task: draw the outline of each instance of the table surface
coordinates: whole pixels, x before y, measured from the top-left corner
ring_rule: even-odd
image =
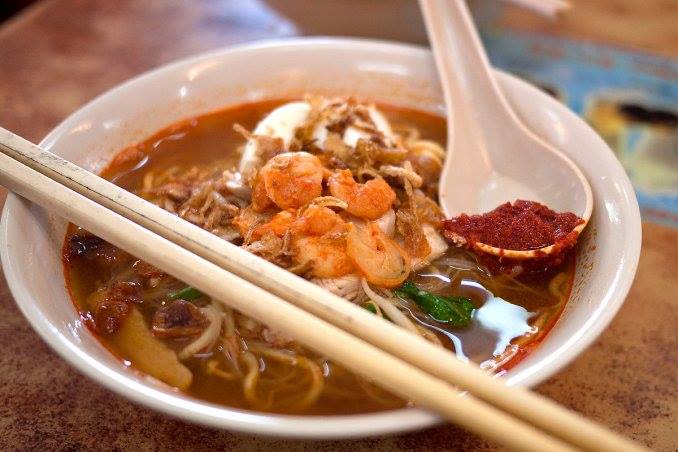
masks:
[[[112,2],[77,0],[47,0],[34,6],[0,27],[0,125],[37,142],[55,125],[83,103],[133,75],[177,58],[238,42],[298,33],[292,25],[266,10],[256,1],[119,0]],[[298,442],[248,437],[188,424],[148,410],[104,389],[66,364],[37,336],[19,312],[3,279],[0,283],[0,342],[5,349],[0,354],[0,449],[132,449],[155,450],[190,448],[243,450],[277,448],[288,450],[394,450],[420,448],[443,450],[495,449],[476,436],[449,425],[401,436],[339,442]],[[656,450],[676,450],[678,351],[676,328],[678,324],[678,283],[674,266],[678,265],[678,231],[646,222],[643,233],[643,249],[637,276],[628,298],[615,320],[594,345],[563,371],[536,388],[538,392]],[[0,203],[7,193],[0,192]]]

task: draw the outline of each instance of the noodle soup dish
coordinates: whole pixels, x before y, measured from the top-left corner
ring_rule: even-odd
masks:
[[[472,360],[491,373],[505,372],[530,353],[551,328],[567,301],[574,275],[574,248],[568,249],[557,266],[499,269],[471,249],[453,246],[444,236],[444,219],[437,202],[437,184],[444,156],[445,120],[428,113],[353,99],[308,96],[304,99],[265,101],[238,105],[171,125],[147,139],[117,153],[101,175],[166,210],[303,277],[397,325],[455,353],[460,360]],[[348,414],[392,409],[409,404],[298,344],[292,338],[232,309],[72,224],[62,250],[69,290],[82,318],[106,347],[134,368],[201,399],[240,408],[294,414]]]

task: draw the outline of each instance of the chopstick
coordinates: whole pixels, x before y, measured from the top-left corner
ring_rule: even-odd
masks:
[[[440,379],[458,386],[545,431],[585,450],[638,450],[634,444],[571,412],[523,388],[507,388],[500,380],[492,378],[476,367],[459,362],[449,351],[436,347],[422,338],[375,317],[363,309],[314,285],[195,226],[73,164],[68,162],[5,130],[0,127],[0,151],[40,173],[61,188],[60,196],[92,202],[100,210],[108,212],[106,221],[100,222],[98,218],[68,218],[114,244],[191,284],[217,299],[224,300],[231,306],[261,321],[290,334],[310,347],[365,376],[364,368],[355,368],[358,364],[341,355],[337,356],[308,343],[291,324],[279,325],[277,309],[266,303],[264,311],[248,312],[254,309],[247,303],[243,309],[241,300],[232,300],[227,296],[243,297],[241,290],[225,292],[235,286],[257,289],[262,297],[293,308],[281,298],[297,305],[295,315],[309,317],[308,312],[326,321],[309,316],[329,328],[330,322],[362,339],[356,347],[369,347],[368,342],[401,359],[396,359],[372,347],[371,353],[379,352],[402,366],[407,362],[409,371],[415,366],[430,374],[417,375],[444,385],[446,396],[450,390]],[[158,247],[189,255],[205,264],[222,267],[248,282],[225,272],[230,283],[223,282],[223,288],[209,286],[196,275],[197,271],[178,271],[190,265],[183,263],[180,269],[168,268],[171,263],[153,255],[157,250],[129,243],[131,237],[109,231],[111,222],[121,223],[121,216],[127,218],[128,229],[134,226],[159,239],[151,230],[165,239]],[[420,394],[409,393],[403,396],[443,414],[447,418],[477,432],[482,428],[478,424],[468,425],[468,419],[461,421],[448,411],[427,403],[428,399]],[[392,389],[393,381],[375,373],[367,376],[401,396],[408,386]],[[27,197],[36,195],[29,191],[15,178],[8,187]],[[58,212],[65,216],[74,208],[60,202]],[[483,430],[492,439],[502,442],[495,431],[489,433]],[[1,168],[3,181],[8,178],[5,168]],[[471,397],[455,398],[456,404]],[[313,329],[302,323],[303,330]],[[48,209],[57,203],[47,203]],[[519,434],[530,435],[529,430]],[[63,187],[73,189],[78,195]],[[37,176],[31,173],[31,181]]]

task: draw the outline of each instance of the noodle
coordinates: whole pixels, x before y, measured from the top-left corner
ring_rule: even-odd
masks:
[[[219,363],[215,360],[208,360],[205,365],[205,369],[206,373],[210,374],[229,381],[234,381],[239,379],[240,375],[229,373],[218,368]]]
[[[180,359],[186,359],[202,351],[208,350],[212,348],[218,339],[222,324],[222,316],[219,310],[214,305],[210,305],[201,309],[201,310],[210,323],[204,331],[198,338],[183,349],[178,355]]]
[[[243,380],[243,391],[246,398],[252,405],[260,409],[267,408],[270,404],[270,400],[265,402],[259,399],[256,394],[256,388],[260,375],[259,361],[252,353],[248,352],[241,353],[241,358],[247,368],[245,376]]]
[[[238,360],[241,350],[238,344],[238,336],[235,327],[234,311],[230,308],[224,306],[224,312],[222,313],[223,321],[221,344],[221,348],[224,356],[230,363],[233,367],[236,373],[241,376],[242,374]]]
[[[295,354],[289,354],[279,350],[254,342],[248,344],[250,351],[257,354],[288,363],[293,366],[306,369],[310,375],[311,381],[311,386],[307,391],[303,398],[295,404],[297,409],[301,410],[311,405],[316,401],[323,389],[324,385],[324,377],[319,365],[308,358]],[[253,385],[251,391],[256,385],[256,380]]]
[[[568,275],[562,272],[556,275],[549,283],[548,287],[549,293],[559,300],[560,300],[566,295],[565,291],[567,290],[568,286]]]
[[[543,294],[517,280],[516,278],[505,275],[501,275],[496,278],[495,282],[496,286],[505,288],[509,290],[520,290],[529,292],[541,298],[545,297]],[[496,281],[500,279],[503,280],[509,280],[506,282]]]

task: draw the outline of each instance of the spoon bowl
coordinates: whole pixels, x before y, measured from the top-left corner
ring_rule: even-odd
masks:
[[[528,129],[511,108],[494,78],[487,58],[467,7],[463,0],[419,0],[435,58],[447,108],[448,134],[447,153],[440,179],[439,194],[440,204],[448,218],[462,213],[475,214],[486,212],[503,203],[521,199],[540,202],[559,212],[572,212],[585,221],[574,229],[579,234],[591,218],[593,198],[589,183],[579,168],[562,153]],[[551,254],[559,248],[552,245],[532,250],[508,250],[477,242],[476,248],[486,253],[518,260],[531,259]]]

